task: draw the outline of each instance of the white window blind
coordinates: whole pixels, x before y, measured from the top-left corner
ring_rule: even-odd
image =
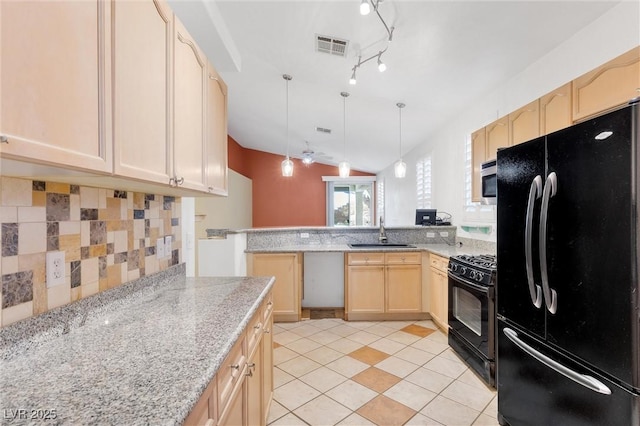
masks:
[[[431,190],[432,186],[431,167],[431,157],[429,156],[419,160],[416,165],[416,172],[417,204],[417,208],[431,208],[431,199],[432,195]]]
[[[377,190],[376,188],[377,204],[377,217],[384,217],[384,180],[380,179],[376,181]]]

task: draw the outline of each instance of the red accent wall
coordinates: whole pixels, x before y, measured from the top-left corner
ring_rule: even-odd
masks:
[[[281,163],[284,156],[244,148],[229,136],[229,167],[235,171],[244,175],[252,180],[253,227],[319,226],[326,226],[326,182],[322,182],[322,176],[337,176],[337,167],[316,163],[306,166],[300,160],[294,159],[294,173],[292,177],[284,178],[281,173]],[[373,174],[351,170],[351,176],[376,176]]]
[[[228,136],[228,164],[230,168],[246,177],[251,178],[250,171],[248,163],[244,154],[245,149],[239,144],[230,136]]]

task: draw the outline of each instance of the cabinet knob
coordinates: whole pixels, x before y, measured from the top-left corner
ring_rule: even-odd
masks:
[[[269,329],[265,328],[264,331],[265,334],[268,334],[272,331]]]
[[[230,368],[232,369],[239,370],[240,366],[241,365],[237,364],[235,365],[231,365]]]
[[[261,323],[258,323],[258,324],[254,326],[254,329],[258,330],[262,327]]]
[[[0,138],[0,143],[4,143],[8,144],[9,142],[7,137],[3,135],[1,135]]]

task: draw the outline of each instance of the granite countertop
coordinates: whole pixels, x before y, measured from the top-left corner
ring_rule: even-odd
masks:
[[[397,251],[408,252],[425,251],[447,257],[464,254],[470,255],[483,254],[487,254],[487,250],[479,248],[456,244],[451,246],[446,244],[410,244],[415,247],[380,247],[352,248],[346,244],[300,244],[294,245],[255,249],[247,249],[246,253],[272,253],[285,252],[289,253],[294,252],[366,252]]]
[[[4,413],[3,424],[165,424],[177,425],[182,424],[272,286],[273,278],[186,278],[182,275],[174,275],[112,302],[101,293],[101,305],[85,311],[80,320],[62,311],[35,320],[33,327],[41,329],[30,336],[15,336],[25,332],[28,320],[14,328],[10,326],[0,330],[0,389],[0,408]],[[55,420],[7,419],[15,410],[26,410],[26,414],[55,412]],[[61,322],[55,315],[67,316],[66,326],[42,326],[43,321]]]

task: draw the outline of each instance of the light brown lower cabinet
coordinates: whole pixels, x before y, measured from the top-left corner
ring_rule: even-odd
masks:
[[[272,337],[273,311],[273,294],[269,293],[243,333],[220,366],[219,370],[185,421],[184,426],[212,426],[216,425],[233,426],[249,425],[254,426],[265,425],[273,393],[273,341]]]
[[[432,319],[436,325],[440,327],[443,332],[448,333],[448,277],[447,272],[448,262],[448,258],[436,255],[432,253],[429,255],[430,263],[430,272],[429,276],[430,302],[431,306],[430,311]]]
[[[424,319],[426,315],[422,308],[422,256],[420,252],[367,252],[365,253],[347,253],[345,261],[345,315],[347,320],[419,319]]]
[[[273,313],[275,322],[295,322],[301,319],[302,280],[303,260],[302,253],[286,253],[256,253],[247,255],[247,269],[251,276],[275,276],[275,283],[273,287]]]

